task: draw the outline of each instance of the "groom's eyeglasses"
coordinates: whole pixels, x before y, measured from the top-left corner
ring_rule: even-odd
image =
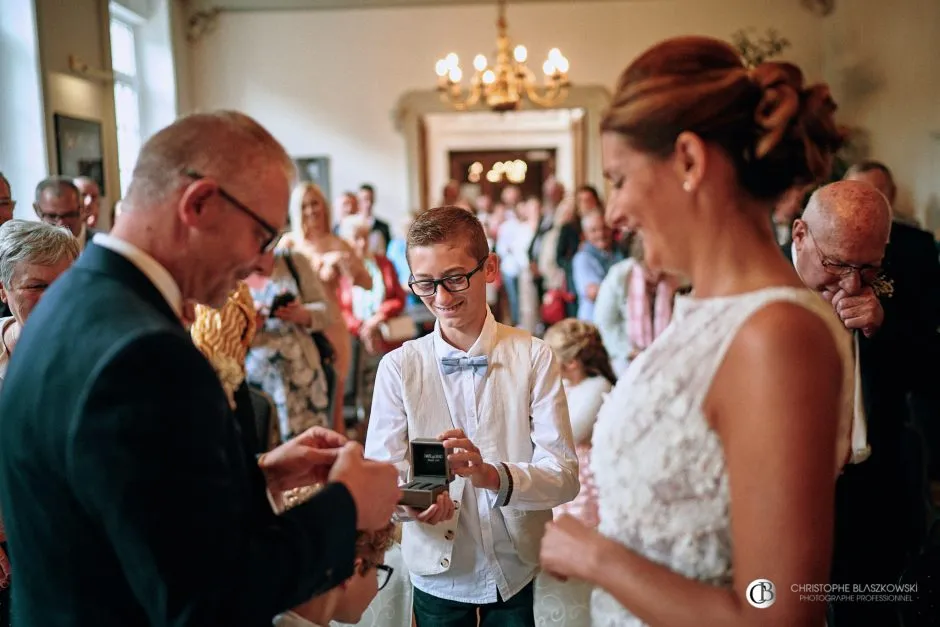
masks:
[[[261,243],[261,254],[273,251],[279,242],[283,233],[274,227],[255,212],[233,196],[220,186],[217,186],[217,193],[224,199],[237,209],[251,218],[265,231],[266,237]],[[200,180],[208,177],[192,169],[185,169],[182,173],[194,180]]]

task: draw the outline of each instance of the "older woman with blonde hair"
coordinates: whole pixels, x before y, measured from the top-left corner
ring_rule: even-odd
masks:
[[[324,286],[332,310],[338,311],[337,295],[341,279],[345,277],[355,285],[367,289],[372,287],[372,279],[361,260],[356,256],[349,244],[331,232],[331,214],[330,207],[320,187],[310,182],[298,184],[292,193],[289,206],[289,215],[291,230],[282,240],[282,247],[295,248],[309,260],[312,268]],[[333,423],[342,425],[343,407],[342,398],[351,361],[351,339],[341,316],[336,315],[323,332],[335,350],[334,367],[336,376],[335,387],[331,395],[335,400]]]

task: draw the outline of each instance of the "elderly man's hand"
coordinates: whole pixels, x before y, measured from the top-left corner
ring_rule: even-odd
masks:
[[[880,327],[884,321],[884,311],[878,298],[870,286],[866,286],[859,294],[850,297],[842,288],[835,293],[823,292],[823,296],[832,304],[835,311],[848,329],[860,329],[866,337],[871,337]]]

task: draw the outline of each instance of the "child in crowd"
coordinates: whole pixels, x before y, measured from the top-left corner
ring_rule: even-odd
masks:
[[[276,616],[273,622],[274,627],[328,627],[333,620],[352,625],[359,622],[363,614],[377,594],[390,580],[393,569],[383,563],[386,552],[392,544],[395,525],[391,524],[379,532],[358,532],[355,550],[355,567],[353,576],[340,585],[283,614]]]

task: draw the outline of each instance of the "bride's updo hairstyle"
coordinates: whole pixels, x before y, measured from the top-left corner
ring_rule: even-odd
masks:
[[[771,200],[795,184],[809,184],[829,177],[834,152],[840,147],[844,137],[832,118],[836,106],[826,85],[805,86],[802,71],[789,63],[766,62],[749,71],[733,47],[719,40],[705,37],[680,37],[659,43],[637,58],[621,75],[612,102],[601,123],[601,131],[620,134],[633,149],[663,158],[672,154],[677,137],[681,132],[692,132],[705,141],[720,146],[733,161],[741,187],[756,199]]]

